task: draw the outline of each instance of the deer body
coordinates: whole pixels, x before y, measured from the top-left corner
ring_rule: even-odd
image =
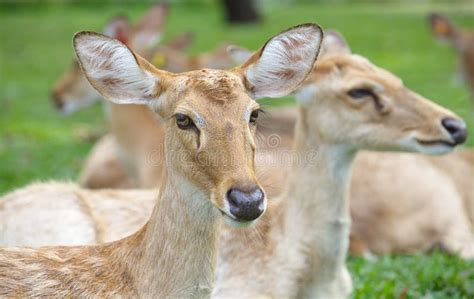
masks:
[[[356,255],[401,253],[405,254],[439,247],[451,253],[456,253],[465,258],[474,258],[474,240],[473,219],[474,187],[469,181],[474,173],[474,152],[470,150],[460,150],[453,154],[442,157],[430,157],[418,155],[381,153],[377,155],[359,154],[356,161],[365,167],[354,170],[354,178],[359,177],[358,184],[352,184],[350,191],[358,196],[351,196],[351,214],[353,221],[351,236],[351,251]],[[363,172],[370,172],[372,176],[362,175]],[[394,172],[383,172],[389,167]]]

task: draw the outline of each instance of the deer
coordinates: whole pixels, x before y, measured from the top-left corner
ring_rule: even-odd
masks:
[[[438,157],[409,153],[380,152],[362,151],[355,157],[350,190],[350,211],[352,222],[350,244],[351,255],[360,255],[372,259],[374,254],[411,254],[421,251],[427,251],[438,247],[452,254],[458,254],[461,258],[470,259],[474,257],[473,229],[474,225],[474,187],[470,179],[474,173],[474,151],[470,149],[462,149],[450,154]],[[285,128],[278,128],[279,141],[286,151],[285,145],[294,138],[286,128],[295,126],[298,110],[292,108],[275,112],[265,117],[265,122],[285,123]],[[319,62],[324,62],[326,57],[331,56],[330,52],[350,54],[350,50],[344,38],[338,32],[328,31],[321,52]],[[236,51],[238,56],[245,57],[249,55],[248,50],[235,47],[231,51]],[[459,132],[463,141],[466,137],[466,126],[461,124]],[[275,127],[263,133],[265,134],[275,134]],[[283,178],[275,176],[278,182]],[[267,191],[271,185],[266,184]]]
[[[160,185],[158,199],[147,223],[132,235],[113,242],[93,246],[25,248],[0,248],[0,297],[34,296],[167,297],[209,297],[212,287],[221,219],[232,225],[243,226],[253,224],[266,210],[266,197],[256,178],[254,161],[255,147],[255,124],[260,108],[255,99],[263,97],[279,97],[290,93],[302,83],[311,70],[318,53],[322,34],[321,28],[315,24],[303,24],[291,28],[273,37],[243,65],[229,70],[204,69],[182,73],[172,73],[157,69],[118,40],[93,32],[78,32],[72,42],[79,62],[90,84],[105,98],[116,103],[147,105],[164,119],[165,126],[165,158],[164,178]],[[225,160],[210,163],[215,156]]]
[[[474,31],[462,29],[454,25],[447,17],[437,13],[430,13],[427,18],[433,34],[439,39],[447,41],[453,46],[457,53],[458,57],[458,64],[460,73],[470,89],[471,93],[471,98],[474,102]]]
[[[320,57],[310,76],[297,93],[298,102],[300,103],[295,145],[295,157],[304,159],[295,159],[284,191],[280,197],[274,200],[256,226],[237,231],[226,227],[221,237],[218,269],[214,297],[243,296],[338,298],[347,296],[351,291],[351,279],[344,264],[349,238],[349,205],[347,196],[352,164],[357,151],[361,149],[416,151],[428,154],[442,154],[450,151],[466,137],[465,124],[451,112],[444,109],[406,88],[398,78],[386,71],[377,67],[364,58],[351,53],[347,45],[341,46],[342,41],[326,33]],[[115,212],[108,194],[101,194],[104,198],[89,201],[92,208],[100,212],[99,218],[105,215],[105,228],[99,238],[118,237],[114,233],[122,220],[128,221],[131,217],[144,218],[148,214],[142,206],[133,210],[134,201],[132,197],[119,199],[129,208],[122,219],[113,219],[120,211],[119,204]],[[42,197],[44,187],[36,185],[23,192],[36,192],[36,199]],[[142,190],[140,194],[140,206],[144,203],[152,191]],[[265,165],[269,173],[281,172],[278,165]],[[456,130],[446,128],[446,123],[454,124]],[[13,198],[3,198],[1,202],[14,202]],[[72,194],[75,202],[81,196]],[[249,274],[258,273],[258,278]]]
[[[162,3],[157,3],[150,8],[141,18],[134,27],[132,26],[129,19],[123,15],[114,16],[105,26],[102,33],[117,39],[126,44],[130,45],[144,56],[154,48],[161,38],[168,11],[168,6]],[[83,74],[78,62],[74,59],[71,65],[60,77],[55,83],[51,92],[51,99],[55,107],[64,115],[70,115],[79,110],[98,102],[101,98],[97,92],[89,83]],[[171,43],[172,47],[177,46],[179,51],[181,46],[178,40]]]
[[[229,228],[224,229],[213,298],[225,298],[242,285],[242,296],[251,297],[260,294],[281,298],[346,298],[352,289],[350,276],[345,265],[345,259],[349,242],[350,226],[349,189],[354,158],[359,150],[396,151],[417,152],[427,154],[443,154],[452,151],[454,147],[466,140],[466,124],[453,113],[433,103],[407,88],[399,78],[385,70],[378,68],[365,58],[351,53],[348,47],[341,47],[342,41],[326,33],[320,58],[316,63],[312,73],[296,94],[296,99],[299,105],[298,117],[295,130],[294,153],[295,158],[288,175],[284,190],[257,225],[239,232]],[[267,164],[269,174],[275,173],[278,164]],[[243,240],[262,239],[248,247]],[[326,49],[332,42],[338,46]],[[239,273],[238,269],[245,269],[246,273]],[[255,275],[249,278],[248,270]]]

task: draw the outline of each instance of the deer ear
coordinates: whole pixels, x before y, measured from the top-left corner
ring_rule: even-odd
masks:
[[[312,69],[318,54],[323,34],[321,28],[315,24],[304,24],[289,29],[273,37],[257,52],[250,57],[239,69],[243,71],[247,87],[250,93],[254,98],[271,97],[279,97],[287,95],[297,88],[305,79]]]
[[[172,50],[181,51],[185,51],[192,43],[194,39],[194,34],[191,32],[186,32],[182,34],[181,34],[169,41],[166,45],[168,47],[174,49]]]
[[[247,49],[233,45],[229,45],[226,50],[231,57],[234,62],[238,64],[242,64],[249,60],[253,53],[253,52]]]
[[[455,27],[446,17],[436,13],[431,13],[428,17],[429,24],[432,31],[435,35],[437,38],[448,39],[455,37],[457,31]]]
[[[168,12],[168,6],[163,3],[159,3],[152,6],[143,17],[139,20],[138,24],[134,27],[134,34],[132,40],[134,47],[142,49],[148,49],[154,46],[159,42],[161,37],[161,33],[163,32],[167,14]]]
[[[134,54],[129,48],[119,41],[97,33],[91,32],[80,32],[75,34],[73,41],[74,47],[78,60],[85,75],[93,87],[105,98],[115,103],[122,104],[148,104],[153,100],[157,100],[162,90],[162,77],[166,76],[165,72],[158,70],[142,58]]]
[[[344,38],[339,32],[333,30],[325,31],[324,38],[321,46],[320,57],[327,57],[332,55],[341,54],[350,54],[351,50],[348,44]]]
[[[108,36],[116,39],[120,41],[125,44],[127,44],[130,37],[130,33],[131,27],[128,18],[124,16],[115,16],[108,22],[103,31],[104,34]]]

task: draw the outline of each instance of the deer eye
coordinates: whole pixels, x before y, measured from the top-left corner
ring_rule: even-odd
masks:
[[[179,128],[183,130],[186,130],[194,128],[195,126],[194,122],[188,116],[179,113],[175,115],[176,123]]]
[[[374,93],[369,89],[363,88],[357,88],[349,90],[347,94],[351,97],[355,99],[360,99],[368,97],[374,97]]]
[[[260,110],[258,109],[252,112],[250,116],[249,123],[254,124],[256,124],[257,119],[259,115]]]

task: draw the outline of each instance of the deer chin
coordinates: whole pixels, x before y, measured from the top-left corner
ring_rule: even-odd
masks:
[[[453,151],[456,145],[449,140],[439,139],[432,139],[421,137],[412,136],[408,138],[401,141],[402,148],[409,151],[421,153],[431,155],[441,155],[446,154]]]
[[[420,148],[420,152],[427,154],[434,155],[439,155],[446,154],[450,152],[454,149],[456,145],[452,142],[440,139],[427,140],[423,139],[418,139],[417,137],[416,141],[418,144]]]
[[[229,205],[225,199],[224,201],[224,206],[221,210],[219,207],[219,210],[223,216],[224,220],[225,221],[223,222],[232,227],[238,228],[247,227],[252,225],[260,219],[265,212],[267,207],[267,200],[264,201],[264,212],[257,218],[253,220],[243,220],[236,217],[230,212],[230,208]]]
[[[232,227],[239,228],[248,227],[254,224],[258,219],[258,218],[254,220],[250,221],[247,221],[239,220],[230,214],[227,213],[221,210],[222,216],[223,214],[224,223]]]

